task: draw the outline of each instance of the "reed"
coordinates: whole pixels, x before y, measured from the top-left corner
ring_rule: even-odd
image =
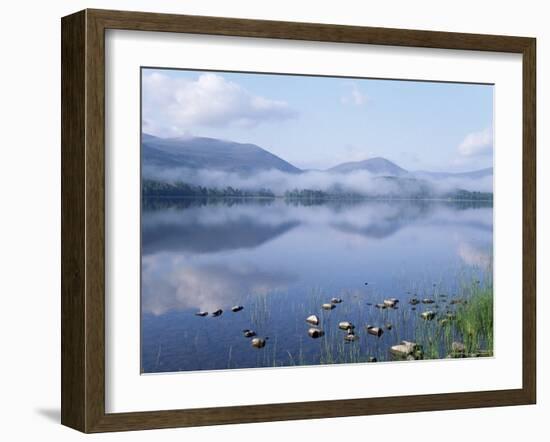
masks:
[[[378,309],[373,305],[388,297],[388,293],[378,293],[374,287],[368,289],[368,293],[351,290],[343,290],[339,293],[330,293],[321,288],[312,288],[304,299],[297,302],[289,302],[288,296],[265,295],[251,296],[247,305],[250,323],[259,334],[271,337],[266,348],[257,352],[256,366],[263,367],[361,363],[368,362],[372,356],[379,362],[391,360],[390,347],[404,340],[415,342],[423,347],[423,359],[438,359],[453,357],[489,356],[493,354],[493,289],[490,268],[483,281],[476,280],[471,273],[458,273],[455,290],[450,291],[438,281],[430,280],[407,284],[403,283],[402,288],[391,294],[400,299],[396,308]],[[279,315],[291,315],[296,319],[291,322],[297,342],[277,339],[276,333],[270,333]],[[320,327],[325,335],[315,340],[307,336],[308,326],[304,319],[311,314],[317,314],[321,320]],[[345,332],[338,328],[338,321],[351,320],[356,326],[357,341],[349,342],[344,340]],[[344,300],[333,310],[323,310],[319,307],[332,297],[338,297]],[[368,324],[380,327],[385,331],[381,337],[369,335],[364,327]],[[408,300],[413,296],[422,299],[427,298],[435,300],[433,304],[409,305]],[[435,317],[430,320],[422,319],[421,314],[425,311],[434,311]],[[457,342],[464,345],[465,351],[458,354],[452,347]],[[230,347],[227,367],[236,364]]]
[[[462,337],[466,350],[466,354],[475,354],[481,351],[487,351],[491,356],[493,351],[493,298],[492,287],[479,287],[477,284],[473,289],[473,294],[468,300],[467,304],[460,306],[457,310],[456,324],[455,325],[457,331]]]

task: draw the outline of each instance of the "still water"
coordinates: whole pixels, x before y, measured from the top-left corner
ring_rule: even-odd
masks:
[[[491,277],[487,271],[492,262],[493,205],[483,203],[421,201],[329,201],[317,203],[279,199],[216,199],[144,199],[142,216],[142,369],[143,373],[302,365],[362,361],[374,356],[379,361],[389,360],[387,348],[405,339],[414,341],[418,328],[418,312],[406,302],[412,297],[458,296],[461,285]],[[327,335],[316,340],[308,337],[305,317],[317,314]],[[357,324],[357,342],[345,343],[337,322],[346,320]],[[243,335],[244,329],[252,329],[261,337],[268,337],[265,348],[257,349]],[[400,299],[399,309],[379,310],[374,305],[390,297]],[[392,324],[380,338],[366,334],[365,324],[382,326]],[[323,311],[320,306],[335,296],[343,300],[333,310]],[[222,316],[195,316],[198,311],[213,312],[223,309]],[[230,308],[241,304],[245,309],[234,314]]]

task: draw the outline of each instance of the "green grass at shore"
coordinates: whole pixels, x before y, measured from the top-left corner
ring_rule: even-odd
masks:
[[[481,350],[486,351],[492,354],[493,350],[493,296],[492,287],[482,288],[478,287],[474,287],[473,293],[468,300],[467,304],[461,306],[457,309],[456,326],[457,332],[461,335],[466,348],[466,353],[470,354],[475,353]]]

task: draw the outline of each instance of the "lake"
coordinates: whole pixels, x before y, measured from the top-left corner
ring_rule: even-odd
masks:
[[[432,358],[446,357],[446,342],[463,339],[458,329],[452,328],[440,333],[441,318],[453,313],[475,285],[492,288],[493,209],[491,203],[403,200],[318,201],[274,199],[145,199],[142,205],[142,283],[141,360],[143,373],[343,363],[391,360],[388,348],[405,340],[429,343]],[[317,315],[325,335],[317,339],[310,338],[305,318],[313,314]],[[356,327],[357,341],[344,341],[346,333],[338,328],[339,321],[351,321]],[[260,338],[268,337],[264,348],[254,348],[243,334],[244,329],[252,329]],[[387,298],[399,299],[396,308],[376,308]],[[332,310],[323,310],[320,306],[335,297],[342,299]],[[384,329],[380,337],[366,333],[366,324]],[[420,314],[429,308],[438,316],[432,321],[423,320]],[[433,299],[433,304],[410,305],[409,299]],[[233,313],[231,307],[242,304],[243,310]],[[210,313],[222,309],[224,313],[215,318]],[[206,317],[195,316],[198,311],[210,312]],[[492,346],[482,340],[475,345]]]

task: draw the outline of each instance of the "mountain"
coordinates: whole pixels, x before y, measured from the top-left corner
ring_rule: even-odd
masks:
[[[493,169],[489,168],[470,172],[452,173],[421,171],[411,172],[384,158],[378,157],[360,161],[343,163],[324,171],[302,170],[281,158],[256,145],[203,137],[161,138],[142,133],[142,157],[143,175],[142,190],[144,195],[155,196],[196,196],[212,198],[223,197],[272,197],[289,193],[289,197],[308,198],[354,196],[422,198],[443,197],[454,199],[487,199],[492,189],[487,194],[479,191],[491,188],[489,179],[493,174]],[[284,173],[277,176],[259,173],[275,169]],[[367,171],[372,177],[357,174],[346,177],[342,176],[357,171]],[[204,174],[201,170],[229,172],[226,174]]]
[[[246,174],[273,169],[295,174],[308,171],[302,170],[281,158],[256,145],[203,137],[160,138],[144,133],[142,137],[142,159],[144,166],[156,166],[162,169],[171,168],[207,169],[244,173]],[[347,173],[357,171],[366,171],[378,176],[404,177],[435,180],[454,178],[478,179],[493,175],[493,167],[470,172],[454,173],[422,171],[408,171],[389,160],[381,157],[376,157],[360,161],[342,163],[326,170],[325,172],[340,173]]]
[[[160,138],[147,134],[142,134],[142,160],[145,166],[156,166],[162,168],[212,169],[247,174],[273,169],[292,174],[301,173],[300,169],[254,144],[245,144],[211,138],[199,137],[167,138]]]
[[[346,173],[358,171],[367,171],[376,175],[394,176],[401,177],[408,176],[409,172],[390,161],[384,158],[378,157],[360,161],[343,163],[329,169],[328,172]]]

